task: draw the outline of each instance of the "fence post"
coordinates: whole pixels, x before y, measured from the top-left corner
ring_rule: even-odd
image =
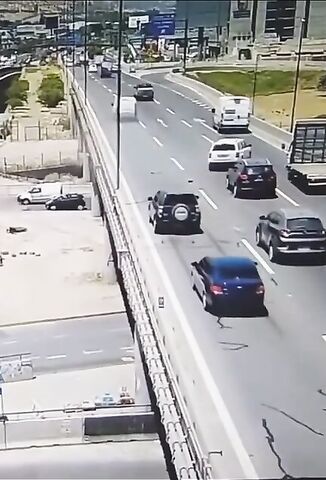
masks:
[[[27,127],[23,127],[24,129],[24,136],[26,142],[27,140]]]
[[[59,163],[61,166],[62,162],[62,153],[63,152],[59,151]]]
[[[41,139],[41,123],[39,119],[38,123],[38,127],[39,137],[39,142]]]
[[[25,170],[26,166],[26,159],[24,154],[22,158],[23,160],[23,167]]]
[[[6,157],[3,157],[4,171],[5,175],[7,172],[7,162]]]
[[[41,165],[43,168],[44,164],[44,155],[42,151],[41,153]]]

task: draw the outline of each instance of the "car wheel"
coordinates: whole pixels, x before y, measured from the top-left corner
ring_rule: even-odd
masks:
[[[231,189],[230,181],[228,177],[226,177],[226,189],[230,191]]]
[[[28,199],[24,199],[24,201],[23,199],[21,203],[24,205],[29,205],[30,204],[30,200]]]
[[[271,262],[276,262],[278,258],[278,254],[272,242],[270,242],[268,250],[268,255]]]
[[[83,210],[84,208],[84,206],[80,204],[77,206],[78,211],[79,210]]]
[[[262,229],[258,228],[256,230],[256,244],[258,247],[262,247],[262,245],[261,230]]]
[[[50,207],[51,210],[55,210],[58,208],[54,205],[53,205],[51,206]]]

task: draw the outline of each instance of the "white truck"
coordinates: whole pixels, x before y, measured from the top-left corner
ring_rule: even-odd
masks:
[[[249,127],[251,110],[251,102],[248,97],[238,96],[224,95],[219,98],[218,105],[212,109],[213,119],[213,128],[220,132],[223,130],[244,130],[248,131]]]
[[[42,183],[34,185],[28,190],[24,192],[17,196],[17,202],[23,205],[36,204],[44,204],[48,201],[52,199],[53,197],[61,195],[63,192],[63,187],[62,183],[58,182],[52,183]]]
[[[120,99],[120,116],[121,120],[132,120],[137,119],[137,103],[135,98],[130,96],[122,96]],[[117,114],[118,100],[118,99],[117,95],[114,95],[114,100],[112,104],[113,110],[114,113]]]

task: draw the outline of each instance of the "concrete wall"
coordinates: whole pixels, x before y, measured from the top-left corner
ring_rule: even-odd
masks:
[[[126,414],[115,415],[103,417],[93,417],[85,418],[85,436],[97,436],[120,435],[143,434],[156,433],[157,429],[154,415],[151,411],[150,413],[130,415]]]
[[[326,30],[325,26],[326,22],[326,5],[324,1],[320,0],[311,0],[310,6],[310,10],[307,34],[309,38],[316,39],[326,39]]]

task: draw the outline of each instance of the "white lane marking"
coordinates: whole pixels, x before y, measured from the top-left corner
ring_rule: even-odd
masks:
[[[184,98],[186,98],[185,95],[180,92],[176,90],[174,90],[172,89],[171,91],[176,94]]]
[[[126,347],[121,347],[120,350],[126,350],[126,351],[130,350],[134,350],[134,347],[132,346],[128,346]]]
[[[203,122],[202,125],[204,127],[208,129],[214,133],[216,134],[216,132],[213,128],[213,127],[210,126]]]
[[[128,356],[124,357],[121,357],[121,360],[124,362],[134,362],[135,358],[134,360],[134,357]]]
[[[170,157],[171,161],[181,170],[183,171],[185,170],[183,166],[173,157]]]
[[[212,374],[208,363],[199,345],[198,341],[189,325],[189,321],[185,314],[177,294],[161,258],[155,245],[149,230],[146,225],[125,177],[122,172],[121,177],[121,181],[135,218],[142,232],[143,237],[149,249],[153,253],[152,257],[153,263],[157,269],[159,274],[161,283],[170,299],[183,332],[185,341],[187,342],[195,360],[200,376],[204,383],[210,399],[214,406],[220,420],[232,445],[234,452],[237,457],[245,475],[248,478],[259,478],[254,466],[247,452],[234,422],[217,384]],[[96,116],[94,109],[88,103],[88,107],[93,121],[99,134],[109,153],[111,160],[111,168],[116,165],[116,158],[112,149]]]
[[[243,244],[250,252],[259,262],[264,269],[271,275],[274,275],[275,273],[272,269],[267,263],[248,241],[246,239],[242,239],[241,241]]]
[[[129,87],[133,87],[133,85],[129,83],[128,85]]]
[[[140,120],[138,121],[139,123],[142,127],[142,128],[146,129],[147,128],[145,124],[141,121]]]
[[[192,128],[192,125],[187,122],[188,121],[182,120],[181,119],[181,123],[182,123],[187,126],[187,127]]]
[[[68,356],[64,354],[59,355],[61,354],[57,355],[47,356],[46,358],[47,360],[51,360],[65,358]]]
[[[202,139],[203,138],[212,144],[215,142],[206,136],[202,134],[201,137],[202,135]]]
[[[156,143],[156,144],[161,147],[164,145],[155,137],[153,137],[153,139]]]
[[[108,90],[106,89],[108,89],[107,85],[102,85],[104,89]]]
[[[83,354],[85,355],[89,355],[101,353],[104,351],[101,349],[97,349],[99,350],[83,350]]]
[[[323,335],[322,336],[323,339],[326,343],[326,334],[325,334]]]
[[[108,88],[108,90],[111,94],[112,93],[112,89],[110,88]]]
[[[169,108],[166,108],[166,111],[171,114],[174,115],[175,115],[175,112]]]
[[[213,108],[211,106],[207,105],[204,107],[206,110],[210,110]]]
[[[204,107],[208,104],[203,103],[199,103],[198,105],[202,107]]]
[[[207,194],[204,190],[200,189],[199,188],[199,192],[208,203],[214,210],[218,210],[218,208],[216,204],[214,202]]]
[[[159,105],[160,103],[158,100],[154,98],[154,102]]]
[[[42,357],[38,356],[34,356],[30,357],[30,360],[35,361],[33,360],[38,360]]]
[[[8,340],[1,343],[4,345],[9,345],[16,344],[17,342],[17,340]]]
[[[161,125],[166,128],[169,126],[166,124],[165,123],[162,119],[158,118],[157,117],[157,122],[161,124]]]
[[[277,194],[281,196],[294,206],[297,207],[299,207],[299,204],[293,200],[287,195],[280,190],[281,189],[276,188],[276,190]]]

